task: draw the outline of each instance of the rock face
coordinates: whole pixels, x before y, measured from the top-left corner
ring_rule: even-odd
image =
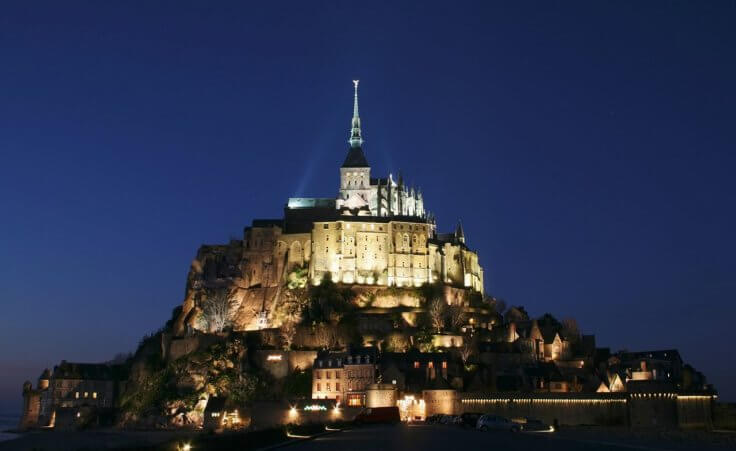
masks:
[[[300,247],[295,257],[291,251],[296,247],[282,242],[284,236],[278,227],[274,227],[270,234],[262,230],[246,229],[246,241],[232,240],[228,245],[206,245],[201,247],[191,265],[186,287],[186,294],[181,313],[174,324],[174,334],[183,335],[190,329],[212,332],[201,320],[206,299],[218,290],[227,292],[230,297],[228,317],[234,331],[244,331],[278,327],[282,324],[274,314],[277,304],[284,299],[291,287],[303,287],[310,284],[308,261]],[[342,285],[351,287],[356,294],[355,307],[384,309],[401,308],[421,308],[424,297],[417,287],[389,287],[356,283]],[[459,287],[445,284],[442,295],[448,305],[467,305],[470,293],[477,292],[471,288]]]
[[[242,371],[247,349],[240,338],[226,335],[197,336],[173,341],[168,356],[162,355],[159,344],[162,337],[158,334],[142,345],[133,361],[127,386],[121,397],[121,411],[120,424],[128,426],[159,427],[174,426],[202,426],[203,414],[209,396],[229,396],[242,403],[253,393],[257,381]]]

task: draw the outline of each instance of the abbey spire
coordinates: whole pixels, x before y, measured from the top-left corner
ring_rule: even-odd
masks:
[[[363,142],[361,131],[359,112],[358,101],[358,90],[359,80],[353,80],[354,88],[354,106],[353,115],[351,123],[351,133],[349,141],[351,148],[361,147]]]

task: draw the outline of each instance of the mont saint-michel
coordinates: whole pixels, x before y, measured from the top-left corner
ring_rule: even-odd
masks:
[[[347,146],[335,166],[335,192],[313,198],[288,198],[280,218],[253,219],[241,236],[226,243],[202,245],[191,263],[183,301],[159,330],[143,338],[134,353],[107,364],[62,361],[22,387],[24,406],[20,429],[72,430],[110,427],[201,431],[259,431],[282,427],[379,422],[466,424],[483,429],[553,432],[561,427],[583,425],[679,429],[713,427],[712,411],[716,390],[675,348],[614,351],[596,342],[595,335],[571,318],[557,318],[553,312],[533,315],[520,305],[498,299],[484,289],[484,276],[503,263],[478,253],[459,219],[452,230],[439,230],[432,209],[432,199],[425,198],[420,186],[410,186],[402,174],[376,174],[371,165],[370,141],[364,137],[359,105],[359,80],[352,81],[352,111]],[[430,184],[433,180],[414,173],[412,180]]]

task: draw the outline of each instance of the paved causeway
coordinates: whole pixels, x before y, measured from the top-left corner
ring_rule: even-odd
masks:
[[[564,431],[560,434],[493,432],[483,432],[451,426],[439,425],[401,425],[399,426],[374,426],[347,430],[308,441],[286,448],[297,450],[319,450],[414,451],[431,451],[482,450],[486,449],[503,450],[542,450],[546,451],[611,450],[641,450],[645,451],[678,450],[708,450],[733,449],[733,447],[710,445],[702,443],[688,443],[669,441],[660,442],[651,440],[625,438],[604,434],[579,434],[573,431]]]

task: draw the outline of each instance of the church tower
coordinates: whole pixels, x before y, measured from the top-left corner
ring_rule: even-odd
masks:
[[[370,168],[362,149],[363,140],[358,105],[358,88],[359,80],[353,80],[354,88],[354,105],[349,142],[348,154],[340,170],[340,193],[338,203],[338,208],[342,207],[353,209],[371,208],[371,192]]]

